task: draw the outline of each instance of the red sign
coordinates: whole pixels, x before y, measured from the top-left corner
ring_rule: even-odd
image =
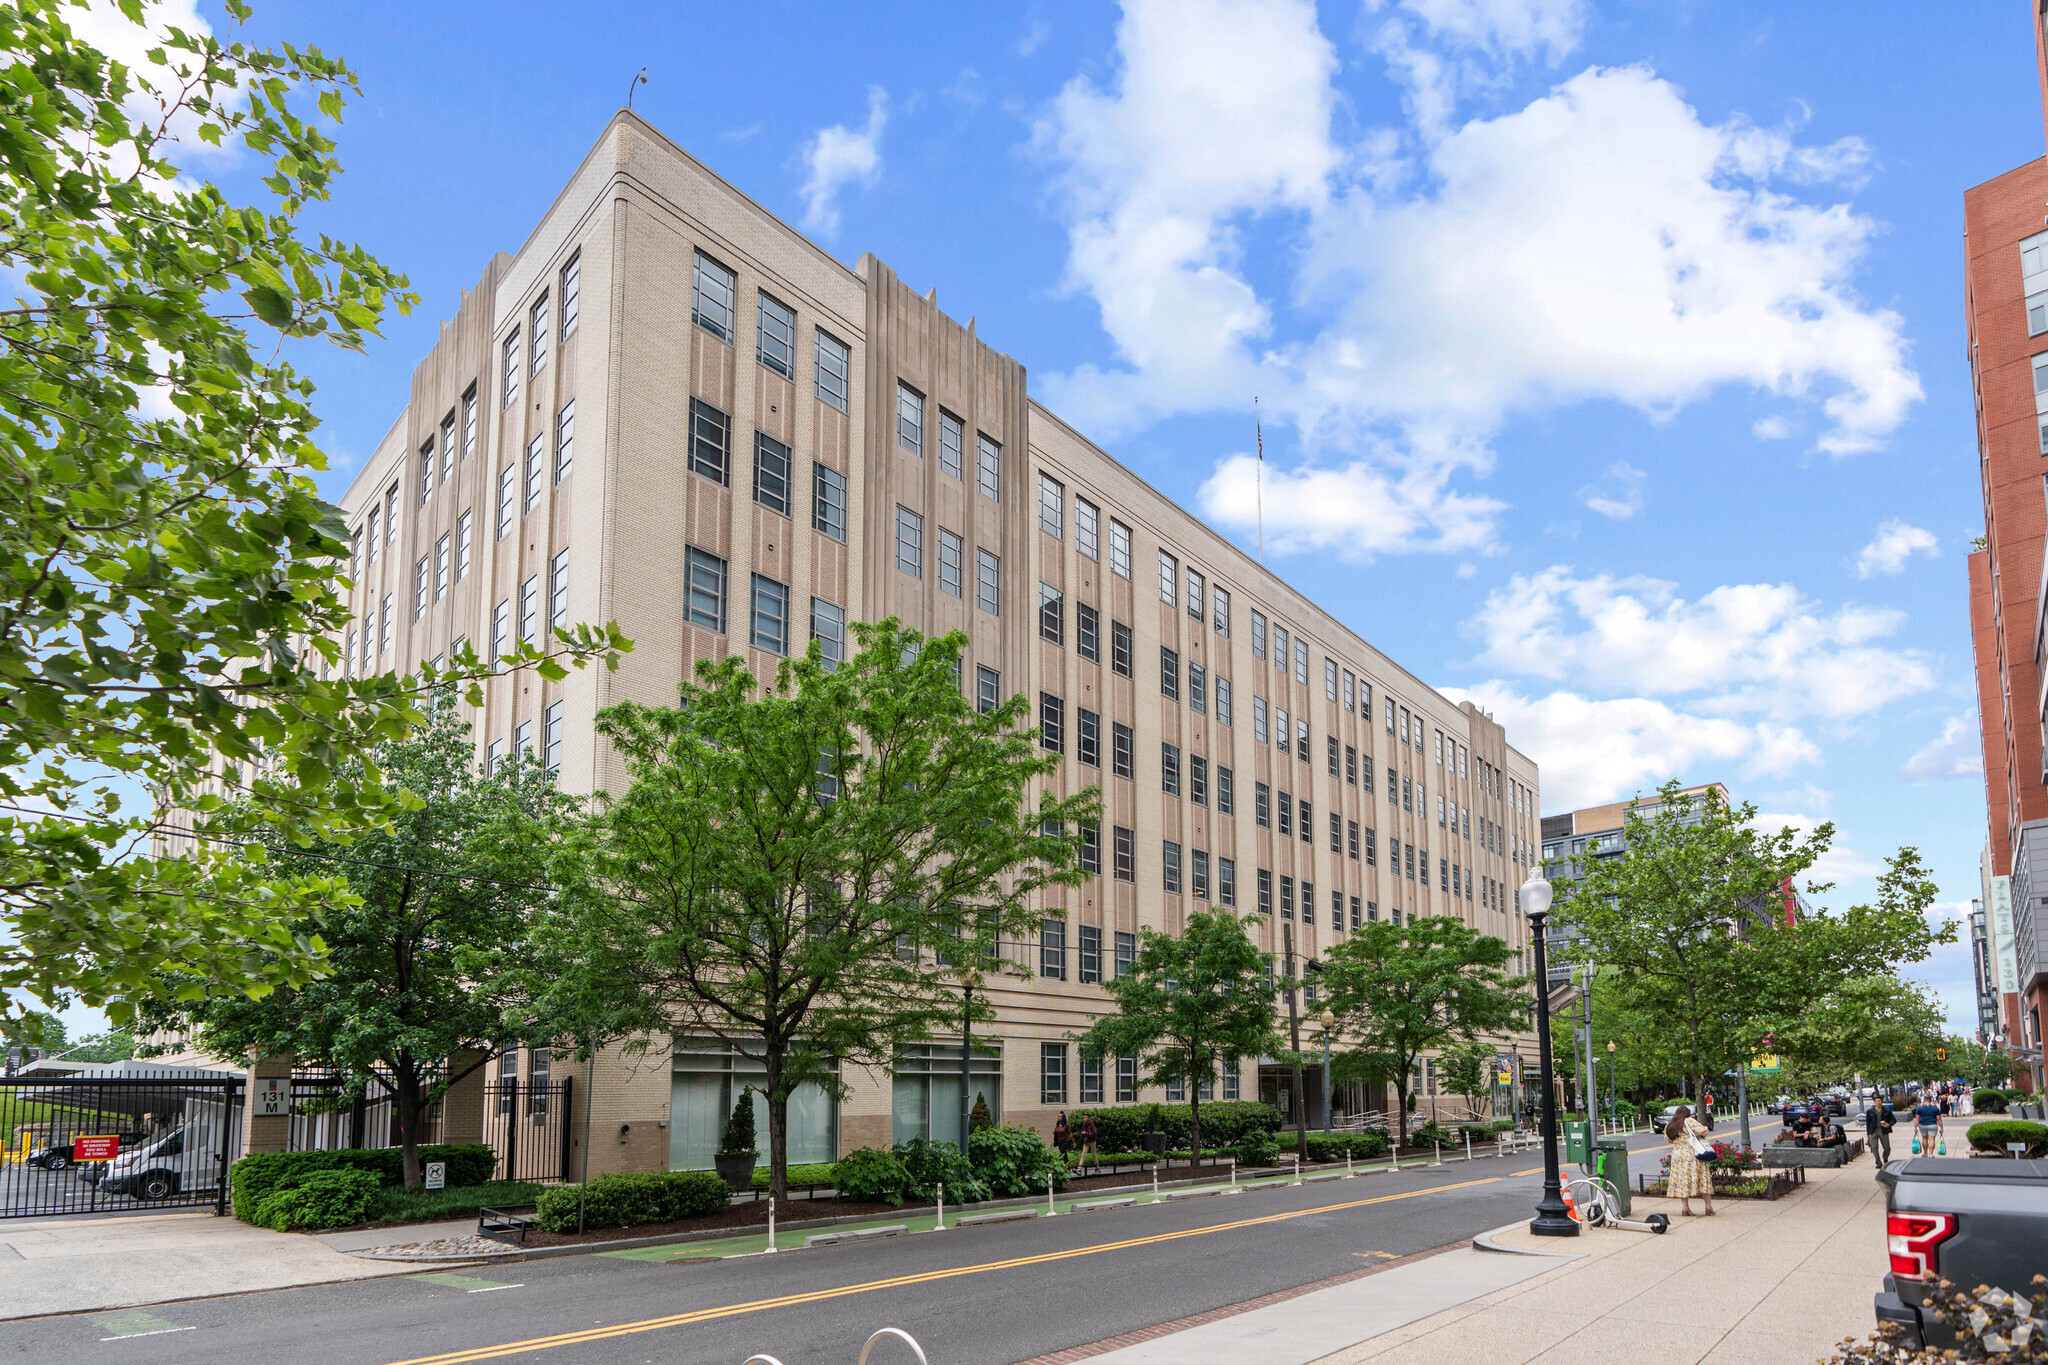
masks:
[[[102,1136],[80,1136],[73,1139],[73,1161],[99,1161],[112,1160],[119,1154],[119,1135]]]

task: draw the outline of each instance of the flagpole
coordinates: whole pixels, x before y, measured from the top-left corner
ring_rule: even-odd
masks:
[[[1259,416],[1259,400],[1255,395],[1255,432],[1257,451],[1257,465],[1255,473],[1255,500],[1257,511],[1258,558],[1263,563],[1263,450],[1262,425]]]

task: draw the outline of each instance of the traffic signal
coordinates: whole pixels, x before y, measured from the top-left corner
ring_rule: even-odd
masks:
[[[1937,1047],[1935,1050],[1935,1056],[1936,1060],[1945,1060],[1946,1056],[1946,1051],[1945,1047]]]

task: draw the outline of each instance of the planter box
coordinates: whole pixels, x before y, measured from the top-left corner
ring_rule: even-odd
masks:
[[[1799,1167],[1827,1169],[1845,1165],[1862,1152],[1864,1139],[1851,1139],[1848,1145],[1840,1147],[1813,1148],[1790,1145],[1771,1145],[1762,1149],[1760,1154],[1764,1167]]]

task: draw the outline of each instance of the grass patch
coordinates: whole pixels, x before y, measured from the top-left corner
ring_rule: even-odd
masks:
[[[430,1191],[409,1192],[402,1187],[388,1187],[379,1191],[379,1203],[373,1211],[372,1222],[381,1225],[445,1220],[475,1216],[482,1207],[514,1207],[536,1204],[543,1187],[530,1182],[502,1181],[485,1184]]]

